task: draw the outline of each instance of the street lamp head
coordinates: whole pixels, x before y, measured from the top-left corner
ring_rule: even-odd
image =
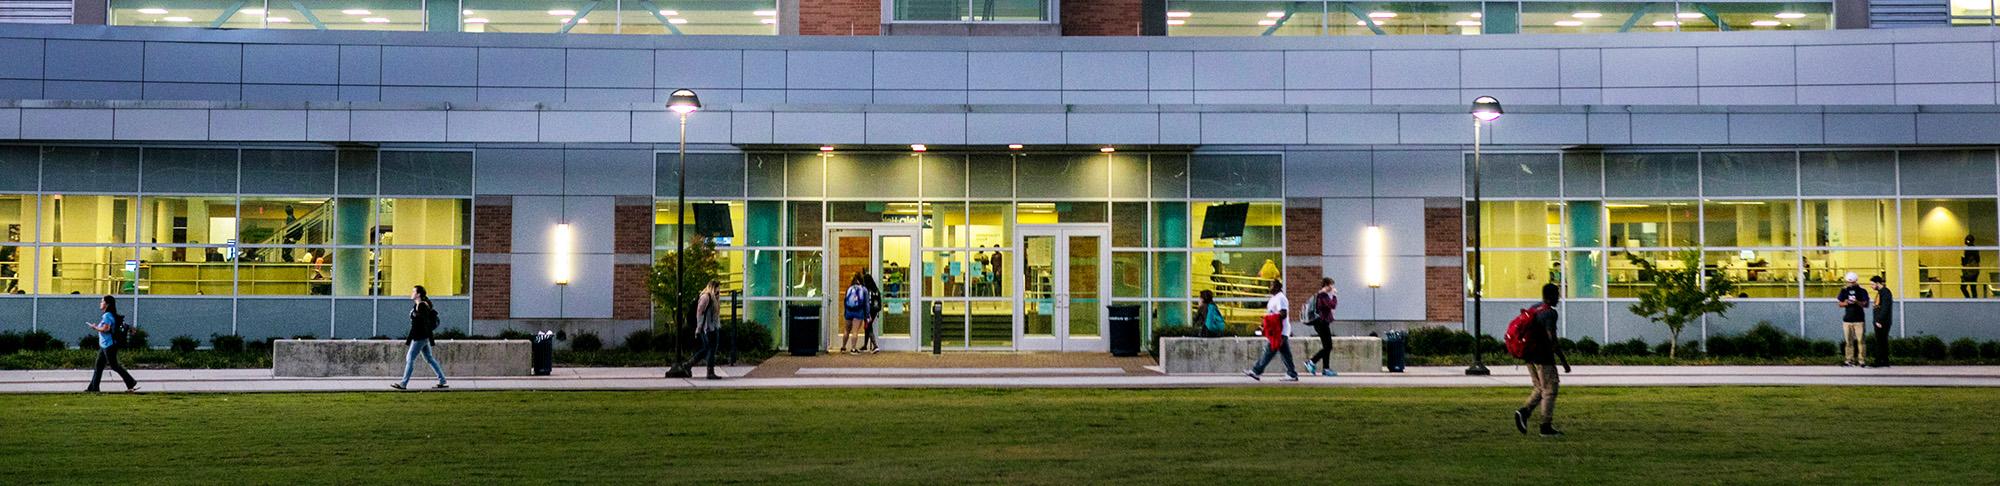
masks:
[[[1504,113],[1499,102],[1496,98],[1489,96],[1479,96],[1473,100],[1473,102],[1470,113],[1478,120],[1484,122],[1491,122],[1501,117]]]
[[[692,90],[684,89],[677,89],[671,93],[667,106],[669,110],[684,115],[700,110],[702,106],[696,94]]]

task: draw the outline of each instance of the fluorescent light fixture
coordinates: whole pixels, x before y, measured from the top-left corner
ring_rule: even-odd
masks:
[[[472,18],[468,18],[464,20],[464,23],[469,24],[484,24],[489,22],[489,19],[481,17],[474,17]]]
[[[760,23],[768,25],[774,25],[778,23],[777,19],[770,18],[760,19]]]
[[[562,18],[558,19],[559,23],[566,24],[570,22],[571,18]],[[580,19],[575,22],[581,24],[586,24],[590,21],[586,18],[587,19]]]
[[[1483,14],[1479,12],[1474,12],[1469,14],[1469,17],[1477,19],[1478,18],[1482,18]]]
[[[1455,25],[1463,27],[1477,27],[1482,25],[1480,21],[1470,20],[1462,20],[1455,22]]]
[[[1279,11],[1272,11],[1266,13],[1266,17],[1271,18],[1281,18],[1285,17],[1286,13]]]
[[[1257,25],[1264,26],[1272,26],[1276,25],[1276,20],[1266,19],[1264,20],[1257,21]]]
[[[462,10],[461,14],[469,16],[471,15],[475,15],[475,11],[468,9],[466,10]]]
[[[167,22],[175,22],[179,23],[186,22],[191,22],[191,18],[183,16],[172,16],[160,19]]]
[[[1704,18],[1703,14],[1696,12],[1681,12],[1676,15],[1677,18],[1684,19],[1697,19]]]
[[[1751,26],[1764,27],[1773,27],[1780,26],[1781,22],[1773,20],[1760,20],[1751,22]]]
[[[574,273],[573,258],[575,234],[572,226],[567,223],[559,223],[552,229],[550,245],[552,257],[550,268],[552,281],[558,285],[566,285],[570,283]]]
[[[1381,288],[1386,279],[1386,235],[1380,226],[1371,225],[1364,228],[1362,234],[1362,272],[1365,285],[1371,288]]]
[[[163,15],[169,13],[169,10],[162,8],[142,8],[137,10],[137,13],[149,15]]]
[[[758,16],[764,16],[769,17],[777,15],[777,11],[773,10],[758,10],[753,12],[753,15]]]
[[[1665,20],[1661,21],[1657,21],[1652,23],[1653,26],[1658,27],[1676,27],[1680,24],[1678,21]]]
[[[357,16],[366,15],[370,15],[373,13],[371,11],[364,9],[347,9],[340,12],[347,15],[353,15]]]
[[[287,17],[268,17],[264,20],[269,23],[289,23],[292,21]]]
[[[1398,14],[1394,12],[1380,11],[1371,12],[1366,15],[1370,18],[1377,19],[1396,18]]]
[[[262,8],[246,8],[238,10],[240,11],[238,12],[246,15],[260,16],[265,14],[265,10]]]
[[[369,17],[361,19],[362,22],[367,23],[377,24],[384,23],[388,23],[391,21],[389,19],[380,17]]]
[[[1113,153],[1117,150],[1113,147],[1107,146],[1099,149],[1101,153]]]
[[[1192,16],[1192,12],[1186,11],[1171,11],[1167,13],[1167,18],[1189,18]]]
[[[556,9],[552,10],[548,10],[547,14],[552,16],[565,17],[571,17],[575,16],[577,12],[575,10],[561,9]]]
[[[1178,19],[1170,19],[1166,21],[1167,25],[1186,25],[1186,20]]]
[[[1774,15],[1774,17],[1781,19],[1798,19],[1806,17],[1806,14],[1798,12],[1781,12]]]
[[[1600,18],[1604,15],[1599,12],[1574,12],[1571,17],[1582,19],[1593,19]]]
[[[1583,22],[1575,20],[1563,20],[1554,22],[1553,25],[1561,27],[1579,27],[1583,25]]]
[[[670,17],[679,15],[678,11],[674,10],[660,10],[660,15],[666,16]]]
[[[927,152],[927,146],[923,144],[910,144],[910,150],[914,152]]]
[[[671,18],[667,20],[671,24],[679,25],[684,24],[688,22],[685,18]]]
[[[1011,150],[1020,150],[1024,148],[1024,144],[1009,144],[1008,147]]]

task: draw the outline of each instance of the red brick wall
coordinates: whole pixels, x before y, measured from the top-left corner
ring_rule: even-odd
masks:
[[[872,36],[881,34],[882,5],[880,0],[799,0],[799,34],[831,36],[860,35]]]
[[[474,210],[473,247],[475,253],[505,254],[511,252],[512,205],[475,205]]]
[[[614,210],[614,252],[624,254],[651,254],[653,243],[653,207],[649,205],[617,205]]]
[[[1440,208],[1430,207],[1425,209],[1426,256],[1448,256],[1455,257],[1462,256],[1464,249],[1462,210],[1451,208]]]
[[[1140,36],[1141,10],[1142,0],[1064,0],[1059,4],[1063,36]]]
[[[1426,317],[1427,321],[1452,323],[1463,322],[1465,299],[1463,268],[1458,266],[1434,266],[1425,268],[1426,278]]]
[[[613,318],[622,320],[647,319],[651,316],[652,308],[647,283],[650,267],[646,265],[621,264],[614,266],[613,309]]]
[[[1297,322],[1303,323],[1305,307],[1318,289],[1320,280],[1323,276],[1323,269],[1319,266],[1289,266],[1286,270],[1286,294],[1292,305],[1291,314]],[[1299,329],[1295,327],[1295,331],[1304,332]],[[1314,257],[1313,261],[1317,263],[1318,259]]]
[[[1289,256],[1317,256],[1321,254],[1323,235],[1321,213],[1321,207],[1301,207],[1294,203],[1288,203],[1285,210],[1285,254]]]
[[[476,320],[499,320],[511,318],[511,287],[510,264],[473,264],[473,271],[472,318]]]

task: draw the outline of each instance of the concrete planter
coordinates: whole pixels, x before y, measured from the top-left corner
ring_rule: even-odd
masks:
[[[402,340],[277,340],[273,346],[273,375],[280,377],[328,377],[332,376],[401,377],[409,346]],[[525,340],[438,340],[432,351],[445,370],[448,378],[462,376],[531,376],[532,344]],[[420,356],[414,367],[413,378],[435,376]]]
[[[1160,362],[1167,374],[1224,373],[1236,373],[1253,366],[1263,350],[1267,348],[1267,341],[1262,337],[1203,338],[1186,337],[1160,338]],[[1335,372],[1382,372],[1382,340],[1375,337],[1333,337],[1333,352],[1330,357]],[[1296,361],[1304,361],[1319,350],[1320,344],[1315,336],[1293,336],[1289,343]],[[1275,362],[1282,357],[1274,359],[1265,371],[1269,374],[1283,374],[1283,364]]]

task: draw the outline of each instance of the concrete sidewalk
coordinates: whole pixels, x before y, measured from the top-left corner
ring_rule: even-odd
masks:
[[[1529,381],[1522,366],[1497,366],[1490,377],[1469,377],[1458,367],[1413,367],[1405,373],[1352,373],[1334,377],[1306,377],[1299,383],[1278,382],[1283,372],[1272,372],[1259,382],[1240,375],[1111,375],[1095,371],[1065,374],[1059,369],[1036,375],[978,375],[955,369],[882,368],[877,374],[855,369],[815,376],[779,378],[735,378],[750,374],[751,367],[718,368],[727,380],[663,379],[664,368],[559,368],[549,377],[453,377],[451,390],[663,390],[667,389],[848,387],[865,388],[948,387],[1037,387],[1156,388],[1254,386],[1372,387],[1526,387]],[[1583,366],[1562,377],[1564,386],[1919,386],[2000,387],[2000,366],[1859,368],[1788,366]],[[133,372],[146,393],[388,391],[394,379],[381,377],[275,378],[268,369],[244,370],[141,370]],[[90,378],[90,370],[58,370],[54,371],[0,371],[0,393],[58,393],[82,391]],[[119,388],[114,375],[103,387],[109,391]],[[415,380],[412,387],[427,389],[429,382]]]

